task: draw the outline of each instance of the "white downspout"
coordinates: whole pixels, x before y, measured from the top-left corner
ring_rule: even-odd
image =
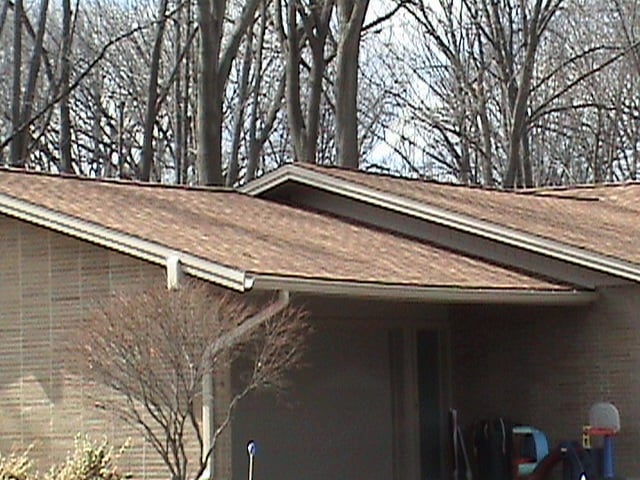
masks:
[[[214,402],[214,389],[213,374],[208,374],[203,377],[202,384],[202,437],[203,441],[202,448],[202,458],[207,458],[206,465],[201,477],[202,480],[213,479],[214,469],[214,453],[212,449],[213,439],[215,431]]]
[[[290,304],[290,293],[285,290],[280,290],[276,301],[250,318],[208,347],[203,359],[211,359],[220,351],[231,346],[247,333],[282,311]],[[213,373],[204,376],[202,387],[203,392],[202,407],[202,429],[203,447],[202,452],[203,458],[209,453],[206,467],[201,478],[206,479],[214,479],[214,455],[213,446],[215,430],[214,411],[214,384]]]
[[[177,255],[172,255],[166,258],[166,270],[167,288],[170,290],[178,289],[182,280],[183,276],[182,266],[180,259]]]
[[[283,311],[290,304],[290,295],[288,290],[279,290],[277,300],[273,303],[245,321],[227,334],[217,339],[215,343],[209,346],[203,356],[203,360],[212,359],[219,352],[233,345],[243,336],[269,319]],[[203,441],[202,456],[205,457],[209,453],[206,467],[202,475],[201,479],[212,479],[214,474],[214,453],[212,449],[214,440],[215,429],[214,414],[214,386],[213,373],[204,376],[202,386],[202,435]],[[167,288],[170,290],[179,288],[181,282],[184,276],[179,256],[173,255],[166,259]]]

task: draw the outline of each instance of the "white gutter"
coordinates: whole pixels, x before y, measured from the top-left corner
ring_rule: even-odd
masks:
[[[188,274],[202,279],[210,281],[237,291],[243,292],[251,288],[252,284],[246,278],[245,272],[228,267],[182,252],[178,252],[166,246],[123,233],[86,221],[17,199],[0,192],[0,213],[34,224],[111,249],[157,264],[165,266],[168,258],[178,257],[183,271]]]
[[[243,188],[242,192],[253,195],[259,195],[278,185],[287,181],[292,181],[369,204],[481,237],[577,265],[630,280],[640,282],[640,265],[596,253],[492,223],[422,203],[405,197],[401,197],[320,173],[288,165],[277,171],[269,178],[256,180]]]
[[[381,298],[406,300],[484,303],[527,303],[574,304],[589,303],[595,299],[595,293],[587,291],[541,291],[533,290],[440,288],[372,283],[318,280],[269,275],[252,275],[182,252],[177,252],[169,247],[115,231],[74,217],[56,212],[0,193],[0,212],[13,217],[166,267],[168,260],[179,261],[181,270],[187,274],[242,292],[254,289],[263,290],[287,290],[305,293],[318,293],[330,295],[351,295],[364,298]]]
[[[515,304],[542,305],[582,305],[594,302],[598,297],[597,292],[585,290],[543,290],[472,288],[448,287],[433,287],[362,282],[309,279],[272,275],[253,275],[254,289],[268,291],[284,289],[292,293],[299,293],[318,294],[330,296],[346,296],[367,299],[390,299],[402,301],[415,301],[436,303],[440,302],[447,303]]]

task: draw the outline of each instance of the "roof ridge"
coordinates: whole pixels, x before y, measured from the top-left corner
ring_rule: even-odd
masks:
[[[364,170],[341,167],[337,165],[317,164],[313,164],[302,162],[292,162],[290,166],[304,168],[310,170],[323,171],[337,171],[348,172],[375,177],[382,177],[394,180],[400,180],[428,184],[458,188],[465,188],[489,191],[495,191],[505,193],[516,193],[519,191],[505,189],[493,186],[489,186],[472,184],[463,184],[451,182],[444,182],[430,178],[412,177],[404,176],[388,172]]]
[[[31,170],[23,168],[0,166],[0,173],[7,173],[21,175],[28,175],[41,177],[99,183],[103,184],[147,188],[166,189],[190,191],[222,192],[235,193],[240,193],[235,188],[220,186],[209,186],[178,184],[169,184],[154,182],[145,182],[137,179],[104,177],[93,177],[72,173],[55,173],[43,171]]]
[[[490,186],[474,184],[467,184],[457,183],[450,181],[441,181],[430,178],[410,177],[388,172],[376,172],[368,170],[352,169],[348,169],[337,165],[317,164],[313,164],[301,162],[290,163],[295,167],[299,167],[313,171],[324,171],[331,176],[331,171],[345,171],[369,176],[386,178],[394,180],[398,180],[456,188],[464,188],[468,189],[509,194],[541,196],[548,197],[544,192],[565,192],[573,190],[595,190],[605,188],[614,188],[632,186],[640,186],[640,180],[627,180],[620,182],[608,182],[596,184],[552,185],[512,189],[496,186]],[[598,198],[573,197],[569,196],[557,196],[558,199],[567,199],[583,201],[594,201]]]
[[[372,177],[381,177],[393,180],[397,180],[460,189],[465,189],[511,195],[519,195],[547,197],[552,197],[549,195],[538,192],[546,187],[541,187],[522,189],[510,189],[494,186],[490,186],[474,184],[465,184],[450,182],[445,182],[433,179],[414,177],[408,177],[385,172],[376,172],[343,168],[336,165],[326,165],[308,164],[300,162],[290,164],[295,168],[303,168],[308,170],[326,174],[335,178],[340,178],[331,174],[331,171],[345,171]],[[566,200],[591,201],[597,200],[596,198],[592,198],[561,196],[554,197],[555,198]],[[351,179],[347,181],[357,182],[357,179]],[[567,189],[572,188],[568,185]]]
[[[547,192],[559,192],[575,190],[592,190],[601,189],[618,188],[630,186],[640,186],[640,180],[627,180],[618,182],[589,183],[569,185],[553,185],[534,187],[523,190],[523,193],[529,193],[531,194]]]

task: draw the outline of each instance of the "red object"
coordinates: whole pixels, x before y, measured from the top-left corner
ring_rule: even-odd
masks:
[[[617,434],[617,431],[613,429],[609,428],[603,428],[589,427],[587,430],[589,435],[592,436],[613,436]]]
[[[562,455],[559,448],[555,448],[557,449],[552,450],[548,456],[541,462],[533,473],[526,478],[529,480],[545,480],[550,477],[551,472],[556,465],[562,462]]]

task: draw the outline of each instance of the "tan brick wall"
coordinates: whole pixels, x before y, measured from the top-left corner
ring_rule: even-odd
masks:
[[[600,300],[588,308],[466,307],[452,310],[452,384],[454,404],[460,411],[463,421],[468,423],[482,417],[502,415],[523,423],[535,425],[547,432],[553,443],[567,439],[580,439],[581,427],[587,422],[589,406],[598,401],[611,401],[618,407],[621,416],[622,430],[617,440],[617,471],[623,476],[640,477],[640,383],[640,286],[602,289]]]
[[[131,437],[134,441],[127,457],[128,467],[139,477],[167,478],[166,474],[157,454],[134,433],[96,407],[85,385],[65,372],[61,339],[92,306],[93,302],[111,291],[125,289],[155,281],[164,281],[164,269],[145,262],[0,215],[0,453],[32,446],[40,470],[46,470],[51,462],[62,460],[73,447],[74,436],[79,432],[86,433],[96,440],[106,437],[116,445]]]

